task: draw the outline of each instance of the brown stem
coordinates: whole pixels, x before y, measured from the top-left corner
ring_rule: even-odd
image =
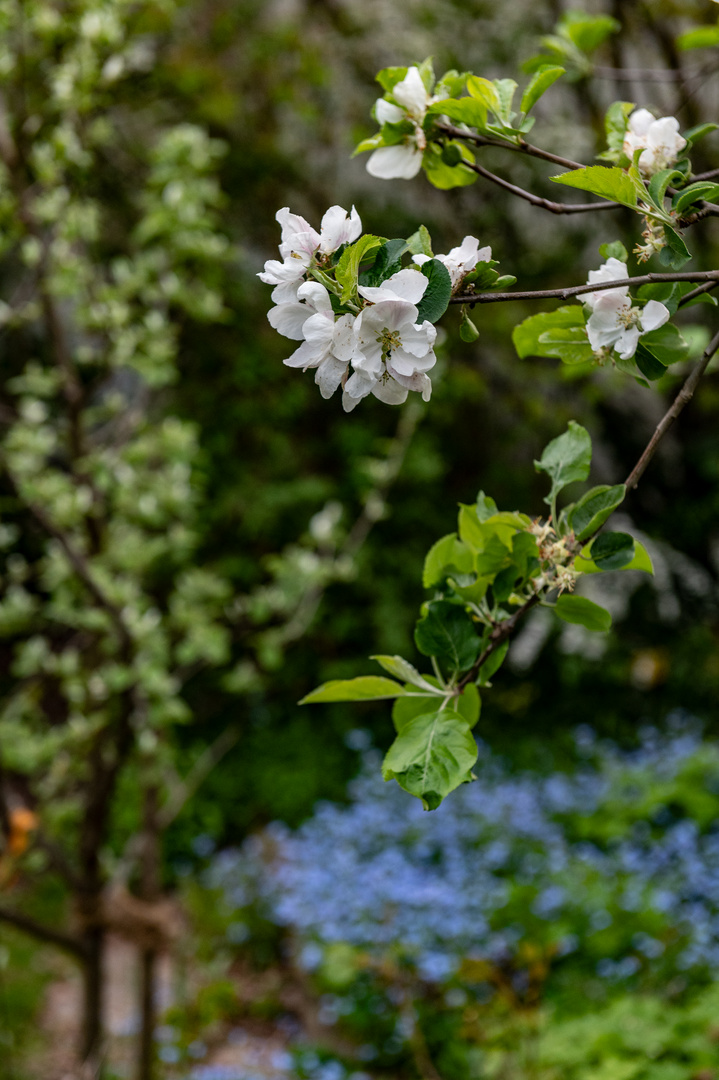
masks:
[[[492,139],[465,131],[450,124],[441,123],[437,125],[437,130],[454,138],[473,143],[478,146],[494,147],[511,151],[538,158],[569,169],[585,168],[582,164],[547,151],[523,141],[518,144]]]
[[[87,958],[86,950],[81,939],[52,928],[40,923],[26,915],[4,906],[0,906],[0,920],[16,927],[43,942],[54,945],[73,955],[75,958],[85,962]]]
[[[712,358],[719,348],[719,331],[711,340],[701,359],[684,383],[678,395],[657,426],[651,439],[625,482],[627,489],[635,488],[655,453],[659,442],[691,399]]]
[[[450,304],[462,304],[469,305],[518,300],[569,299],[585,293],[635,285],[675,282],[706,282],[719,283],[719,271],[699,272],[653,273],[605,282],[575,286],[558,289],[517,292],[492,292],[472,294],[461,294],[451,297]]]
[[[505,180],[476,163],[465,161],[464,165],[479,175],[514,195],[523,199],[532,205],[555,214],[567,214],[586,213],[604,210],[612,210],[620,208],[620,203],[606,201],[602,202],[576,204],[560,203],[540,197]]]
[[[461,693],[467,684],[475,680],[482,666],[493,652],[511,636],[518,621],[540,601],[540,594],[536,593],[531,597],[508,619],[501,623],[492,630],[489,642],[472,667],[458,684],[458,689]]]
[[[141,949],[140,966],[140,1012],[141,1018],[136,1075],[138,1080],[153,1080],[155,1059],[154,1033],[156,1025],[156,974],[158,951],[151,946],[145,946]],[[156,785],[150,783],[145,792],[143,845],[140,878],[140,893],[143,900],[150,902],[158,900],[161,892],[160,863],[161,858],[160,841],[159,794]]]
[[[683,296],[679,302],[679,307],[685,306],[687,304],[698,296],[711,291],[719,285],[719,281],[709,281],[699,286]]]

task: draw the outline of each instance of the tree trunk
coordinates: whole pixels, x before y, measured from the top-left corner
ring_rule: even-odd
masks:
[[[82,938],[85,950],[85,960],[83,968],[84,986],[84,997],[81,1038],[81,1058],[90,1068],[92,1076],[99,1075],[101,1060],[103,1024],[103,967],[105,932],[103,926],[91,923]]]
[[[140,1004],[141,1022],[137,1064],[137,1080],[153,1080],[155,1069],[155,1054],[154,1033],[156,1025],[156,974],[158,951],[149,945],[141,949],[140,966]],[[161,892],[160,863],[161,856],[160,827],[158,816],[159,796],[157,786],[151,785],[145,793],[144,840],[141,869],[140,892],[142,899],[149,901],[157,900]]]

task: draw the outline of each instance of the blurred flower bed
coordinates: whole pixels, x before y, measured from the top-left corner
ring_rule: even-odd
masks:
[[[394,785],[380,781],[377,753],[369,748],[346,805],[319,803],[313,816],[294,832],[276,822],[237,848],[211,857],[193,902],[196,909],[214,901],[214,933],[224,949],[293,972],[315,1004],[318,1029],[295,1044],[293,1071],[306,1080],[358,1080],[381,1072],[448,1080],[493,1076],[684,1080],[712,1080],[719,1066],[719,989],[710,982],[719,959],[719,750],[685,717],[674,715],[665,734],[645,729],[634,752],[621,751],[583,727],[577,732],[575,766],[547,774],[519,773],[481,746],[476,782],[462,788],[437,811],[426,814]]]

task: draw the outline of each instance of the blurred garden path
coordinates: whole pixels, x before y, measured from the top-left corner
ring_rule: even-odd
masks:
[[[260,1034],[238,1026],[220,1032],[205,1053],[197,1053],[197,1063],[178,1072],[175,1068],[166,1070],[172,1075],[195,1080],[244,1080],[251,1075],[256,1080],[282,1080],[289,1075],[290,1060],[286,1049],[288,1034],[267,1026]],[[82,998],[82,988],[79,975],[71,966],[48,985],[41,1021],[42,1037],[45,1048],[34,1062],[32,1075],[39,1080],[86,1080],[74,1052],[78,1039]],[[113,935],[108,943],[106,983],[106,1026],[108,1037],[108,1063],[118,1077],[133,1077],[135,1037],[140,1023],[137,1008],[137,949],[129,942]],[[173,1003],[177,978],[170,958],[166,956],[160,960],[158,972],[158,1012],[161,1016]],[[166,1066],[174,1066],[173,1055],[168,1052],[171,1042],[160,1038],[158,1042],[159,1057],[166,1057]],[[163,1076],[163,1064],[159,1062],[158,1075]],[[165,1029],[160,1027],[159,1034],[163,1037]]]

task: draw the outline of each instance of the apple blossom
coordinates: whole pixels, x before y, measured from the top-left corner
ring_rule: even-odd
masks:
[[[282,227],[281,241],[279,247],[282,260],[269,260],[265,263],[264,270],[257,275],[264,283],[275,285],[271,299],[278,304],[290,303],[296,300],[297,290],[307,272],[317,259],[331,255],[344,244],[351,243],[360,236],[362,229],[361,220],[354,206],[349,213],[342,207],[336,205],[329,208],[323,216],[319,234],[303,217],[292,213],[287,206],[277,212],[276,219]]]
[[[479,242],[477,238],[467,235],[460,246],[454,248],[446,255],[439,255],[433,256],[447,268],[452,282],[452,291],[456,292],[460,287],[465,276],[475,268],[478,263],[489,262],[492,256],[492,252],[489,246],[479,249]],[[413,256],[414,263],[420,266],[434,257],[421,254]]]
[[[335,320],[329,293],[319,282],[307,282],[298,289],[298,308],[303,307],[307,313],[301,330],[302,344],[284,363],[288,366],[306,369],[316,368],[315,380],[324,398],[330,398],[347,374],[347,365],[354,352],[355,344],[353,329],[355,318],[350,314],[346,314]]]
[[[380,127],[386,123],[395,124],[405,120],[412,123],[414,130],[407,134],[403,142],[387,146],[381,146],[374,150],[366,165],[367,171],[374,177],[384,179],[411,179],[417,175],[421,167],[423,153],[426,147],[426,138],[423,128],[427,108],[441,98],[428,94],[418,68],[412,65],[405,77],[392,88],[392,95],[396,105],[382,97],[375,102],[375,115]]]
[[[679,124],[676,118],[668,116],[657,119],[647,109],[638,109],[629,118],[622,151],[631,159],[637,150],[642,150],[637,164],[644,177],[649,177],[662,170],[674,166],[681,151],[688,143],[679,133]]]
[[[660,327],[668,321],[670,314],[667,308],[659,302],[650,299],[642,309],[633,307],[630,298],[617,289],[606,291],[600,294],[594,305],[593,311],[587,323],[587,332],[590,345],[595,352],[605,349],[615,349],[623,361],[634,356],[640,337],[644,334]]]
[[[614,257],[610,257],[598,270],[589,271],[587,284],[595,284],[628,278],[627,264]],[[598,291],[582,294],[581,301],[593,311],[598,300],[607,294],[629,298],[629,286],[620,286],[615,289]]]

